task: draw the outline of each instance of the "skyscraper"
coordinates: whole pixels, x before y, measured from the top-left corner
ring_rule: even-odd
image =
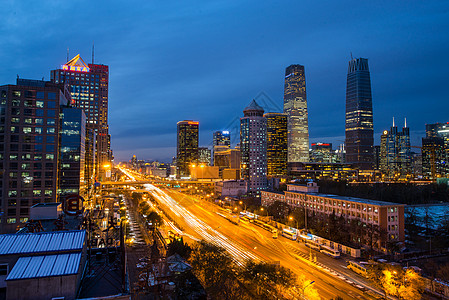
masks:
[[[78,194],[82,196],[86,196],[86,185],[84,173],[85,171],[85,147],[86,143],[85,139],[86,129],[86,117],[84,112],[81,108],[63,107],[60,116],[60,136],[59,159],[60,164],[59,175],[59,190],[61,194]]]
[[[409,129],[405,124],[400,133],[393,120],[393,125],[388,132],[386,129],[381,136],[380,155],[380,168],[383,174],[386,178],[384,179],[397,179],[400,177],[405,177],[411,174],[412,170],[411,151]]]
[[[288,162],[309,162],[309,143],[308,120],[306,88],[304,65],[290,65],[285,72],[284,97],[284,113],[286,113],[288,117]]]
[[[108,129],[108,92],[109,70],[107,65],[93,64],[86,64],[79,54],[58,69],[51,71],[51,80],[56,83],[69,83],[74,106],[83,109],[86,115],[87,120],[86,125],[86,180],[90,186],[94,177],[101,179],[105,170],[101,166],[110,160],[111,154]]]
[[[248,181],[248,192],[256,196],[260,195],[260,191],[267,189],[267,160],[266,156],[267,150],[267,120],[263,116],[264,110],[253,100],[244,110],[244,117],[240,118],[240,140],[241,162],[241,177]]]
[[[287,175],[288,137],[287,115],[280,113],[267,113],[263,115],[267,120],[267,175],[272,176]]]
[[[346,114],[345,133],[346,155],[346,162],[352,164],[362,170],[368,170],[373,168],[373,117],[372,100],[370,78],[370,74],[368,66],[368,60],[364,58],[356,58],[349,61],[346,92]]]
[[[431,179],[442,176],[447,176],[449,173],[449,123],[435,123],[433,124],[426,124],[426,138],[422,138],[422,171],[424,177]]]
[[[60,118],[61,107],[70,103],[70,94],[67,86],[46,81],[17,79],[17,84],[0,86],[0,191],[1,199],[0,206],[1,210],[0,217],[0,233],[13,232],[27,221],[29,217],[29,209],[33,204],[58,202],[58,166]]]
[[[187,120],[177,122],[177,165],[178,173],[177,173],[179,177],[186,177],[190,175],[189,168],[189,164],[196,164],[198,161],[199,127],[199,122],[195,121]]]
[[[230,132],[228,131],[215,131],[213,134],[213,140],[212,157],[212,161],[215,166],[215,161],[214,161],[216,152],[217,153],[223,152],[229,150],[231,145],[230,136]]]

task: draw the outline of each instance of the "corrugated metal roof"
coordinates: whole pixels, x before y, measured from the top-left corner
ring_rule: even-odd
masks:
[[[47,252],[79,250],[83,248],[86,232],[83,230],[77,230],[73,231],[43,232],[38,233],[16,234],[10,234],[0,235],[0,255]]]
[[[77,253],[52,255],[25,257],[20,257],[9,274],[6,280],[16,280],[32,278],[39,278],[53,276],[61,276],[75,274],[78,272],[80,266],[81,252]]]

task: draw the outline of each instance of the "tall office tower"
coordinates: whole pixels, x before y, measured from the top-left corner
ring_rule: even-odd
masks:
[[[215,131],[213,134],[213,139],[212,158],[212,162],[215,166],[214,157],[215,159],[215,153],[221,152],[229,150],[231,145],[230,136],[230,132],[228,131]]]
[[[332,143],[312,143],[311,145],[310,160],[311,162],[324,163],[333,163],[337,162],[337,157],[335,153],[333,152],[332,147]]]
[[[203,164],[206,166],[210,166],[211,164],[211,151],[209,148],[205,147],[199,147],[198,150],[198,162],[199,164]]]
[[[286,114],[278,113],[267,113],[263,115],[267,121],[267,176],[276,176],[287,175],[287,167],[288,145],[288,124],[287,120],[288,118]]]
[[[390,129],[390,131],[385,130],[381,136],[380,155],[380,169],[386,179],[397,179],[400,177],[404,178],[412,173],[412,168],[411,151],[409,129],[405,124],[400,133],[393,120],[393,125]]]
[[[187,120],[177,122],[177,170],[178,168],[177,177],[186,177],[190,175],[189,166],[191,164],[196,164],[198,161],[198,155],[199,133],[199,122],[195,121]]]
[[[438,177],[443,177],[449,175],[447,168],[447,163],[446,159],[445,150],[444,139],[440,137],[427,137],[422,139],[422,173],[424,178],[431,179],[435,179]]]
[[[370,78],[370,74],[368,66],[368,60],[364,58],[356,58],[349,61],[346,92],[346,114],[345,133],[346,155],[346,162],[352,164],[362,170],[368,170],[373,168],[373,117],[372,100]]]
[[[108,90],[109,70],[107,65],[91,64],[86,64],[78,54],[72,59],[58,69],[51,71],[51,80],[56,83],[69,83],[72,97],[75,107],[83,109],[87,117],[86,130],[86,170],[85,174],[88,185],[91,186],[95,177],[102,181],[106,170],[100,166],[108,162],[111,156],[110,143],[110,139],[108,131]]]
[[[0,182],[1,205],[0,220],[0,233],[13,232],[27,221],[29,217],[29,209],[33,204],[57,202],[58,180],[59,119],[61,106],[69,104],[70,94],[67,86],[44,81],[17,79],[17,84],[0,86],[0,167],[2,180]]]
[[[60,129],[60,136],[59,159],[60,166],[59,173],[59,190],[61,194],[69,194],[74,193],[82,196],[86,196],[86,184],[84,174],[85,170],[86,118],[84,111],[80,108],[64,107],[61,112]]]
[[[244,110],[244,117],[240,118],[240,140],[241,162],[241,175],[248,183],[248,192],[256,196],[260,196],[260,191],[267,189],[267,119],[263,117],[264,110],[253,100]]]
[[[304,65],[291,65],[286,68],[284,90],[284,113],[286,113],[288,117],[288,162],[309,162],[309,143],[308,120],[306,89]]]
[[[133,155],[131,159],[131,165],[133,169],[137,169],[138,164],[137,163],[137,159],[136,155]]]
[[[436,137],[443,139],[444,143],[444,157],[442,158],[444,162],[441,167],[443,169],[440,171],[444,173],[442,174],[449,174],[449,122],[445,123],[426,124],[426,136],[427,138]]]

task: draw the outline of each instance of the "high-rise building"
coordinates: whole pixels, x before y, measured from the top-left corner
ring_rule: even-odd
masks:
[[[211,151],[209,148],[205,147],[199,147],[198,150],[198,162],[199,164],[203,164],[206,166],[210,166],[211,164]]]
[[[288,126],[287,115],[282,113],[267,113],[263,115],[267,120],[267,176],[276,176],[287,175],[287,167],[288,145]]]
[[[82,196],[86,196],[86,184],[84,175],[85,169],[85,147],[86,143],[85,139],[86,129],[86,117],[84,112],[82,109],[69,107],[63,107],[60,116],[60,136],[59,159],[60,168],[59,169],[59,188],[60,194],[78,194]]]
[[[244,110],[244,117],[240,118],[240,140],[241,162],[241,175],[248,183],[248,192],[256,196],[260,195],[260,191],[267,189],[267,120],[263,116],[264,110],[253,100]]]
[[[440,171],[436,175],[440,174],[441,175],[445,174],[449,174],[449,122],[445,123],[426,124],[426,138],[439,138],[443,139],[444,145],[444,152],[443,157],[441,157],[440,167]]]
[[[177,122],[177,170],[178,168],[177,177],[187,177],[190,175],[189,166],[198,162],[198,155],[199,133],[199,122],[195,121],[187,120]]]
[[[230,138],[230,132],[228,131],[215,131],[213,134],[213,146],[226,146],[230,147],[231,143]]]
[[[400,177],[404,178],[412,173],[412,168],[411,151],[409,129],[405,124],[400,133],[393,120],[393,125],[388,132],[386,129],[381,136],[380,155],[380,167],[385,179],[397,179]]]
[[[86,170],[85,174],[86,180],[90,187],[95,178],[103,179],[105,169],[100,166],[108,162],[111,156],[110,143],[110,139],[108,129],[108,92],[109,70],[107,65],[95,64],[86,64],[79,54],[72,59],[58,69],[51,71],[51,80],[56,83],[66,83],[70,85],[70,89],[74,106],[83,109],[86,115],[87,120],[86,127]]]
[[[1,173],[0,190],[1,198],[0,229],[1,233],[13,232],[27,221],[29,217],[29,209],[33,204],[58,202],[58,165],[60,120],[59,118],[62,106],[67,105],[71,100],[67,85],[37,80],[17,79],[17,84],[0,86],[0,169]]]
[[[362,170],[369,170],[373,168],[373,116],[370,74],[368,66],[368,60],[364,58],[356,58],[349,61],[346,92],[346,114],[345,133],[346,155],[346,162],[352,164]]]
[[[311,146],[310,156],[310,160],[311,162],[324,163],[333,163],[337,162],[337,156],[334,151],[333,153],[332,147],[332,143],[312,143]]]
[[[285,72],[284,97],[284,113],[286,113],[288,117],[288,162],[309,162],[309,142],[308,117],[305,75],[304,66],[300,65],[290,65]]]

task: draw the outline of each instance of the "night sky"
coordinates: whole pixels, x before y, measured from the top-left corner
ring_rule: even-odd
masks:
[[[310,142],[333,142],[335,149],[344,139],[346,67],[351,56],[369,58],[373,96],[375,144],[379,144],[381,131],[390,127],[394,116],[398,125],[402,127],[405,117],[410,128],[412,144],[420,146],[426,123],[449,122],[448,74],[449,66],[449,1],[262,1],[220,1],[2,1],[2,16],[0,20],[0,53],[2,60],[0,71],[0,84],[15,84],[16,77],[49,80],[51,70],[66,62],[67,47],[71,58],[79,53],[86,62],[91,62],[92,43],[95,42],[95,63],[110,65],[109,96],[109,125],[116,162],[130,159],[133,153],[140,159],[170,161],[176,150],[176,121],[190,119],[200,121],[200,146],[211,146],[212,132],[238,126],[237,119],[253,98],[275,109],[283,105],[283,83],[285,68],[292,63],[305,65],[309,119]]]

